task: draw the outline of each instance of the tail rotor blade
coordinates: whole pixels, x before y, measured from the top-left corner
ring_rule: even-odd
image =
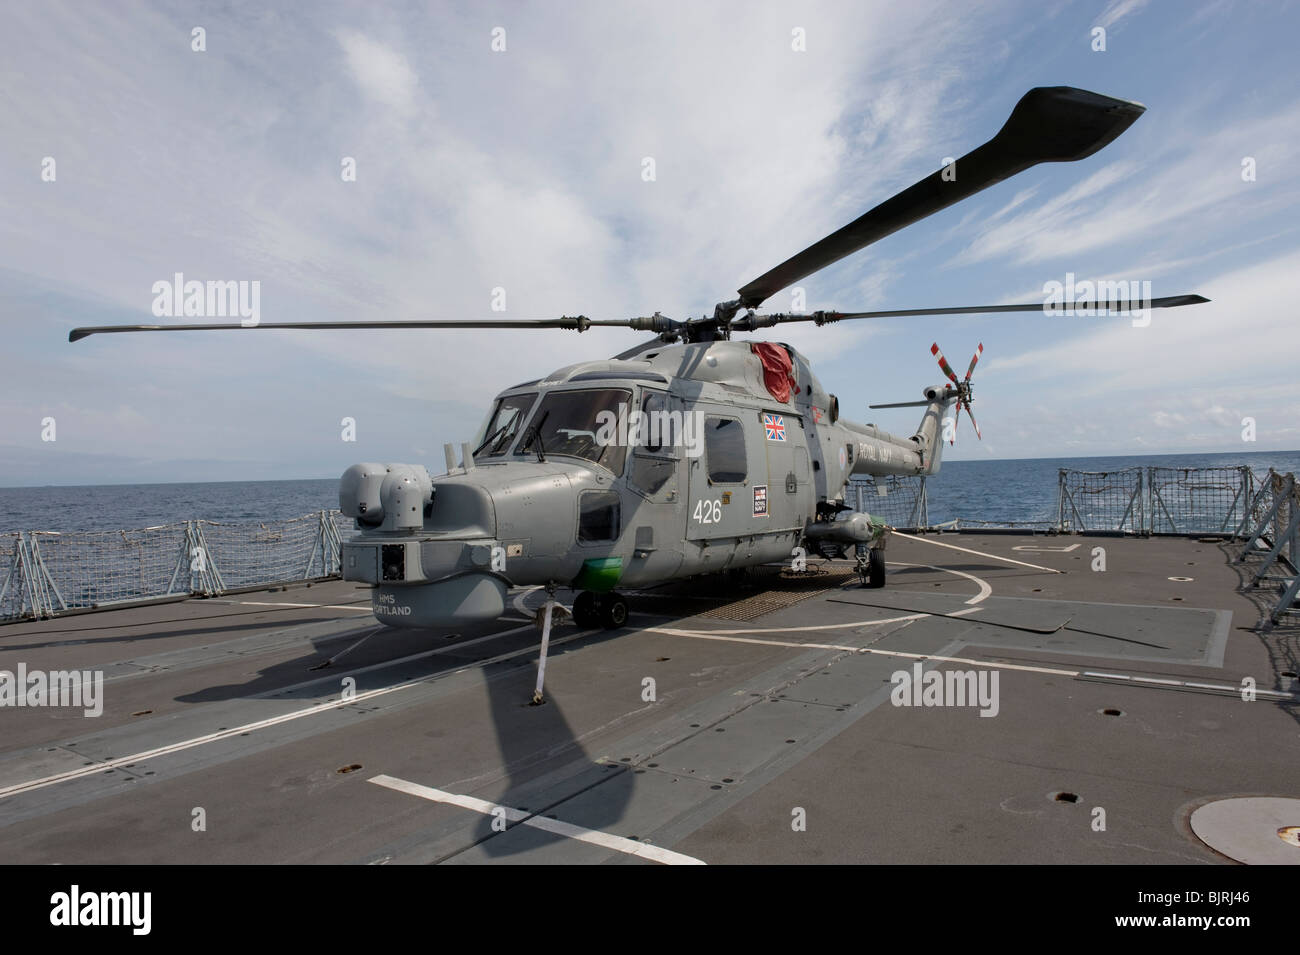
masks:
[[[968,403],[965,407],[967,413],[975,429],[978,439],[982,440],[982,435],[978,425],[970,409],[970,405]]]
[[[978,346],[971,361],[965,376],[965,381],[969,382],[974,369],[978,361],[982,354],[983,346],[981,341]]]
[[[960,383],[951,367],[947,362],[936,342],[932,346],[931,350],[933,355],[937,358],[938,363],[944,373],[955,385]]]

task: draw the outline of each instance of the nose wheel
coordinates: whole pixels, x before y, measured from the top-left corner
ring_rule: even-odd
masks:
[[[613,592],[598,594],[585,590],[576,597],[573,607],[573,618],[576,625],[582,629],[601,627],[608,629],[616,629],[625,625],[628,617],[628,606],[624,597]]]

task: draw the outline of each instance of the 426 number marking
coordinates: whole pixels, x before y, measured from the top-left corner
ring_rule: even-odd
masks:
[[[722,514],[720,499],[706,500],[700,499],[697,503],[693,513],[693,521],[702,524],[715,524],[720,522]]]

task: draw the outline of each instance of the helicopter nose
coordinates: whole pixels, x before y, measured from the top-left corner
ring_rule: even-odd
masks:
[[[364,463],[347,469],[340,484],[341,509],[356,520],[361,534],[341,543],[342,579],[373,584],[372,610],[382,623],[408,627],[454,626],[501,615],[509,582],[504,575],[504,548],[496,538],[496,521],[491,492],[471,480],[443,480],[434,484],[422,466]]]

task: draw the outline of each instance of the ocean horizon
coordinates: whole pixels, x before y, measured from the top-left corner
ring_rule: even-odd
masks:
[[[255,523],[290,518],[337,507],[338,477],[282,480],[0,487],[0,534],[16,531],[48,531],[127,530],[199,519],[223,523]],[[1282,472],[1300,472],[1300,451],[1256,451],[1089,457],[1060,457],[943,461],[939,474],[926,481],[930,523],[952,520],[1028,521],[1053,520],[1057,517],[1058,472],[1062,468],[1086,471],[1112,471],[1130,467],[1204,468],[1248,465],[1257,476],[1272,468]]]

